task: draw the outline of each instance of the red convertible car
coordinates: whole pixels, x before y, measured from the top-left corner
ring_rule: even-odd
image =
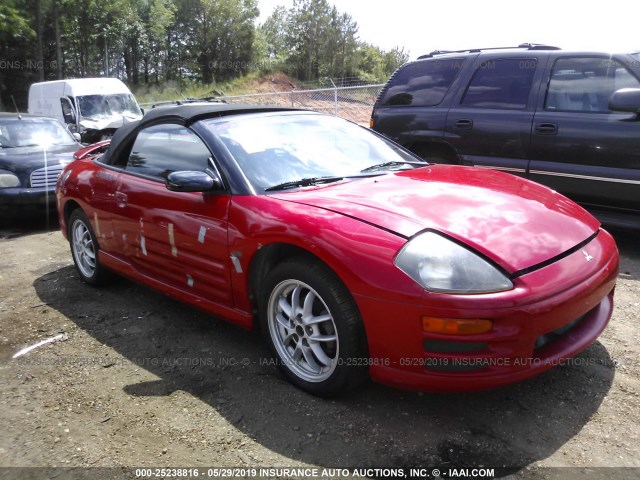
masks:
[[[611,316],[619,260],[615,242],[598,221],[575,203],[545,187],[507,174],[457,166],[429,165],[378,134],[338,118],[307,111],[219,104],[178,106],[149,112],[142,120],[119,129],[105,153],[76,161],[67,166],[56,186],[61,229],[68,239],[77,269],[84,282],[99,286],[113,271],[249,329],[259,326],[282,372],[296,386],[320,396],[334,395],[368,378],[393,386],[434,391],[478,390],[514,382],[542,372],[585,349],[605,328]]]

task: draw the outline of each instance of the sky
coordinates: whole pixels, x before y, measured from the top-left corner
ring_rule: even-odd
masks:
[[[540,0],[533,2],[494,0],[453,0],[445,1],[423,0],[394,0],[387,2],[368,0],[327,0],[342,13],[349,13],[359,25],[359,39],[388,50],[397,46],[404,47],[411,59],[434,50],[456,50],[460,49],[514,46],[524,42],[558,46],[565,50],[587,50],[611,52],[623,52],[640,51],[640,40],[637,29],[640,19],[640,2],[615,0],[589,2],[572,0]],[[293,0],[258,0],[261,15],[258,22],[263,22],[278,4],[290,8]]]

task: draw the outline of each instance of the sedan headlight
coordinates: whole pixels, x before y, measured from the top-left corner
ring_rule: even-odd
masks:
[[[395,259],[395,263],[399,268],[427,290],[434,292],[466,294],[487,293],[504,291],[513,288],[512,282],[497,267],[474,252],[443,236],[433,232],[426,232],[416,236],[406,243]]]
[[[18,177],[12,173],[5,171],[0,171],[0,188],[5,188],[20,187],[20,181]]]

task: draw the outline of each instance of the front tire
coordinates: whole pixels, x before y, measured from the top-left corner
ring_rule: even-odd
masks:
[[[69,217],[69,223],[68,236],[73,259],[77,270],[82,280],[87,283],[93,286],[99,286],[105,284],[109,280],[110,274],[100,263],[99,258],[99,245],[88,219],[82,210],[76,208]]]
[[[302,257],[277,265],[266,277],[262,291],[260,310],[262,331],[280,369],[291,383],[312,394],[325,397],[335,395],[355,387],[367,378],[368,355],[363,325],[356,304],[346,287],[332,271],[320,263]]]

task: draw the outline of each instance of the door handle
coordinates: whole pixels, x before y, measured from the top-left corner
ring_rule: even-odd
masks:
[[[541,123],[537,125],[536,124],[535,131],[536,133],[542,135],[556,135],[558,132],[558,128],[557,124],[549,123]]]
[[[115,193],[115,197],[116,203],[118,207],[123,208],[127,205],[128,198],[126,194],[122,192],[118,191],[116,192]]]
[[[456,128],[461,129],[471,129],[473,126],[473,121],[469,119],[460,119],[455,122],[455,124]]]

